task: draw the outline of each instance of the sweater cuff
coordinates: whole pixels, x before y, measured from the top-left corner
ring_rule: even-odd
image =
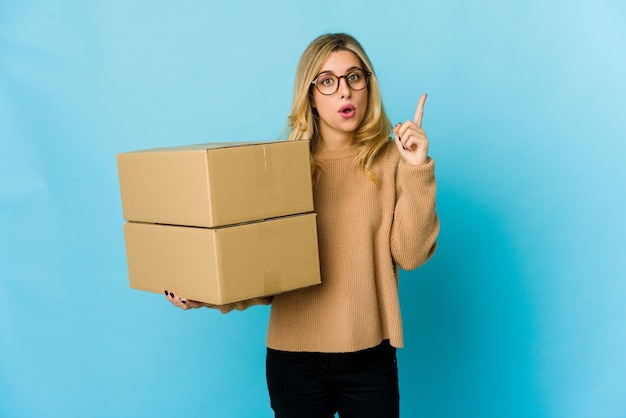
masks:
[[[399,162],[398,167],[400,173],[405,173],[408,175],[433,175],[435,167],[435,160],[429,156],[425,163],[420,165],[410,165],[405,163],[402,159]]]

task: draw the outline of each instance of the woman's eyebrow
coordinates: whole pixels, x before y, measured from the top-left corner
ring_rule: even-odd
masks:
[[[345,74],[347,74],[355,70],[363,70],[361,67],[357,66],[353,66],[345,70]],[[324,74],[330,74],[337,75],[331,70],[325,70],[318,73],[318,76]]]

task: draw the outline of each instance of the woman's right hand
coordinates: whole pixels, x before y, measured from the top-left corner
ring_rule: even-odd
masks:
[[[212,307],[212,306],[205,304],[201,302],[190,300],[184,298],[171,291],[165,290],[165,294],[169,302],[175,306],[180,308],[184,310],[193,309],[203,307]]]
[[[266,297],[260,297],[222,305],[215,305],[192,300],[186,299],[171,291],[165,290],[165,294],[169,302],[175,306],[185,310],[203,307],[217,309],[224,314],[236,309],[242,311],[251,306],[260,305],[267,305],[271,303],[273,298],[272,296]]]

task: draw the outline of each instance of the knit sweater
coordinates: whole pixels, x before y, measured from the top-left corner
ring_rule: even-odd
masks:
[[[426,262],[434,253],[439,226],[435,205],[436,186],[434,174],[434,160],[420,166],[409,166],[402,161],[394,143],[390,140],[376,158],[372,167],[377,179],[376,184],[360,169],[353,164],[358,148],[357,144],[343,150],[323,151],[316,155],[320,174],[314,185],[314,200],[317,217],[322,284],[273,296],[267,338],[267,346],[278,350],[304,352],[351,352],[372,347],[388,338],[394,347],[403,347],[403,335],[398,290],[398,266],[406,270],[414,269]]]

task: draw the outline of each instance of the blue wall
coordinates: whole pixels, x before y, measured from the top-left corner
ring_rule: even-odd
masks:
[[[392,0],[371,5],[357,0],[340,2],[232,1],[214,5],[201,1],[1,1],[0,10],[0,417],[271,417],[264,379],[264,339],[268,307],[225,315],[205,309],[186,313],[172,308],[161,296],[128,289],[115,154],[122,151],[199,142],[267,140],[281,137],[289,109],[294,72],[300,53],[315,36],[328,31],[348,31],[360,39],[374,62],[392,121],[411,118],[420,93],[428,92],[424,121],[437,167],[442,228],[437,255],[419,271],[402,274],[401,287],[407,347],[399,352],[403,417],[469,418],[626,418],[626,302],[624,161],[626,157],[626,8],[621,0],[434,1]]]

